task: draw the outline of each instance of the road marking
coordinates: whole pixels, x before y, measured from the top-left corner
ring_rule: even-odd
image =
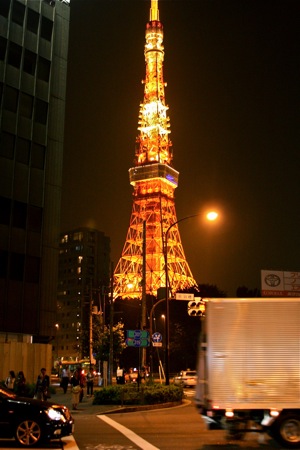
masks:
[[[139,436],[131,430],[127,428],[105,415],[97,415],[97,417],[116,429],[124,435],[130,440],[144,450],[160,450],[160,449],[154,446]]]

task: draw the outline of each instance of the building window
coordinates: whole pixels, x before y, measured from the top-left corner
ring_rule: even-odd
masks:
[[[47,121],[48,109],[48,103],[39,99],[36,99],[35,104],[35,118],[34,116],[35,121],[41,124],[46,125]]]
[[[38,29],[39,18],[39,14],[29,8],[28,7],[27,16],[27,29],[32,32],[36,34]]]
[[[22,51],[22,47],[10,41],[9,46],[8,56],[7,60],[8,64],[9,64],[19,69],[20,67]]]
[[[24,55],[23,68],[24,72],[29,73],[27,74],[33,75],[35,74],[36,64],[36,54],[26,49],[25,48]]]
[[[23,254],[12,253],[11,255],[10,262],[10,276],[9,274],[10,279],[19,281],[23,281],[25,255]]]
[[[39,281],[40,275],[40,258],[31,256],[27,256],[26,258],[25,271],[25,281],[34,283],[38,283]]]
[[[44,170],[44,165],[46,148],[45,146],[38,144],[33,142],[32,144],[31,163],[31,167],[32,167]]]
[[[43,209],[41,208],[29,205],[28,208],[28,230],[36,232],[41,232],[42,227]]]
[[[33,97],[30,95],[26,94],[23,92],[21,92],[20,95],[19,109],[20,115],[21,115],[30,119],[32,118],[33,108]]]
[[[13,226],[17,228],[21,228],[24,229],[26,228],[27,212],[27,205],[24,203],[15,201],[13,205]]]
[[[53,22],[46,18],[47,17],[42,17],[41,27],[41,31],[40,33],[41,37],[49,41],[51,41],[52,36]]]
[[[29,164],[30,150],[30,141],[19,137],[17,137],[16,146],[16,159],[17,161],[27,165]]]
[[[24,17],[25,13],[25,5],[22,4],[15,0],[14,0],[13,4],[12,13],[12,21],[22,26],[23,26]]]
[[[1,0],[0,3],[0,15],[5,17],[7,18],[8,16],[10,4],[10,0]]]
[[[39,57],[38,61],[37,74],[37,78],[43,81],[48,82],[49,82],[50,74],[51,62],[48,60],[42,57]]]
[[[17,111],[18,101],[18,90],[13,88],[9,86],[6,86],[4,93],[4,109],[11,111],[15,113]]]
[[[3,250],[0,250],[0,278],[5,278],[7,277],[8,263],[8,252]]]
[[[82,241],[83,239],[83,233],[81,232],[75,232],[73,236],[73,240],[76,241]]]
[[[3,60],[5,59],[7,44],[7,39],[4,38],[0,36],[0,60],[4,61]]]
[[[0,137],[0,155],[7,158],[12,159],[13,159],[14,155],[15,136],[12,134],[4,132],[3,131]]]
[[[7,198],[3,197],[0,197],[0,223],[5,225],[9,225],[10,221],[11,204],[11,200]]]

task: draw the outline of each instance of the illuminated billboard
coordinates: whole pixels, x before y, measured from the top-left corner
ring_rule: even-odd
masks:
[[[277,271],[267,270],[261,270],[261,295],[267,297],[271,296],[271,297],[275,296],[284,297],[288,296],[293,297],[300,297],[300,272]]]

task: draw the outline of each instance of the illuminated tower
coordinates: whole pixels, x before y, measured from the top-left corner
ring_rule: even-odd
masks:
[[[156,295],[157,289],[166,285],[165,272],[165,249],[167,253],[169,285],[172,293],[196,285],[185,256],[177,224],[168,228],[177,221],[174,197],[174,191],[178,184],[179,173],[172,167],[172,144],[169,138],[169,118],[167,114],[168,107],[165,103],[165,85],[163,74],[164,49],[163,44],[163,26],[159,19],[158,0],[151,0],[150,19],[146,26],[145,60],[146,66],[146,77],[144,81],[144,100],[140,105],[138,135],[136,140],[135,165],[129,169],[130,184],[134,187],[133,198],[133,205],[130,223],[121,257],[116,267],[114,275],[115,281],[114,292],[117,297],[128,298],[142,297],[143,280],[145,279],[145,293]],[[169,228],[167,243],[165,237]]]

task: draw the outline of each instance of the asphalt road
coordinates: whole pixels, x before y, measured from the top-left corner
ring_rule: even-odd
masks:
[[[119,413],[90,416],[78,414],[76,422],[76,430],[74,436],[79,450],[106,450],[110,449],[123,450],[136,450],[140,449],[147,450],[236,450],[241,449],[248,450],[252,449],[269,450],[281,449],[280,447],[266,435],[255,433],[248,433],[242,441],[227,441],[224,431],[211,431],[207,430],[192,401],[188,401],[183,405],[178,407],[131,413]]]
[[[279,446],[265,434],[248,433],[242,441],[227,441],[224,431],[219,430],[211,431],[207,430],[192,401],[193,395],[193,390],[187,390],[187,399],[183,405],[176,407],[128,413],[121,412],[117,406],[113,412],[111,408],[103,405],[96,406],[92,404],[91,400],[85,397],[78,410],[72,413],[75,419],[75,431],[74,436],[62,439],[62,444],[57,441],[35,450],[45,449],[84,450],[217,450],[250,450],[254,449],[267,450],[282,450]],[[70,395],[58,393],[57,397],[53,395],[53,400],[67,404],[70,400]],[[0,448],[5,449],[18,448],[14,441],[0,441]]]

